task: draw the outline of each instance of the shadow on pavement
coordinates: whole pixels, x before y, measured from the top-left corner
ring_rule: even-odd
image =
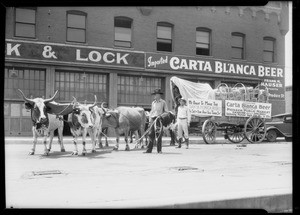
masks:
[[[40,159],[54,159],[71,158],[76,158],[80,157],[85,158],[83,157],[90,158],[106,158],[100,155],[102,155],[107,154],[112,152],[112,150],[101,150],[97,149],[95,153],[91,153],[91,150],[87,150],[87,151],[86,155],[82,155],[82,151],[80,150],[79,149],[78,155],[72,155],[72,151],[61,152],[59,151],[51,151],[48,156],[44,155],[40,155],[39,158]]]

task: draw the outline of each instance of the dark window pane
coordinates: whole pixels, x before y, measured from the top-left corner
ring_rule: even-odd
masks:
[[[157,51],[163,51],[172,52],[172,45],[171,43],[157,42]]]
[[[201,48],[196,48],[196,54],[199,55],[207,55],[208,57],[209,53],[209,49]]]
[[[131,20],[124,18],[126,19],[122,18],[115,18],[115,21],[114,26],[117,27],[127,28],[131,28]]]
[[[86,16],[79,15],[73,14],[68,14],[68,27],[79,28],[85,29],[85,22]]]
[[[85,42],[85,30],[77,29],[68,28],[67,31],[67,41],[80,42]]]
[[[26,37],[35,38],[35,25],[30,24],[16,23],[15,36],[19,36]]]
[[[35,24],[35,12],[37,11],[30,9],[20,8],[16,8],[16,22],[28,23]]]

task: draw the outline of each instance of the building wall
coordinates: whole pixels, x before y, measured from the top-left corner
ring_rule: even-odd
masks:
[[[286,17],[288,13],[286,4],[282,3],[281,15],[264,8],[220,7],[145,7],[150,10],[150,15],[143,15],[139,7],[38,7],[36,15],[36,39],[27,39],[14,37],[14,7],[7,8],[6,19],[6,39],[23,40],[35,42],[56,43],[60,44],[90,46],[108,48],[119,50],[121,49],[114,46],[114,16],[125,16],[133,19],[132,28],[132,48],[121,48],[130,51],[141,51],[147,53],[154,53],[169,54],[174,56],[181,55],[203,58],[195,55],[196,27],[205,27],[211,29],[211,56],[204,56],[208,59],[221,59],[236,63],[257,63],[263,65],[263,37],[268,36],[276,38],[275,57],[275,62],[265,66],[284,66],[284,36],[288,29],[287,25],[288,21]],[[106,73],[108,77],[108,102],[111,107],[116,107],[118,94],[117,87],[118,75],[122,74],[155,77],[161,77],[163,81],[164,94],[169,109],[172,109],[172,102],[169,87],[169,80],[175,74],[180,77],[193,80],[208,81],[214,88],[222,81],[231,81],[253,83],[257,83],[258,79],[249,79],[225,77],[210,77],[199,72],[184,73],[162,70],[155,71],[143,69],[122,69],[110,68],[102,69],[98,67],[75,66],[70,63],[64,66],[54,64],[36,63],[8,60],[5,66],[35,67],[46,70],[46,97],[52,95],[55,90],[55,72],[59,70],[85,72]],[[87,13],[86,44],[66,42],[66,14],[67,10],[79,10]],[[156,30],[157,22],[168,22],[174,25],[173,32],[173,49],[172,53],[156,51]],[[245,60],[231,60],[231,32],[239,32],[245,34]],[[285,108],[285,100],[273,100],[272,114],[282,113]],[[13,131],[12,135],[19,134]],[[21,104],[21,100],[16,101]]]
[[[285,107],[285,112],[290,113],[292,113],[292,99],[293,101],[292,96],[292,86],[288,86],[286,87],[285,98],[285,102],[286,100]]]
[[[133,19],[133,46],[133,50],[152,52],[156,52],[156,23],[162,21],[169,22],[174,25],[173,40],[173,54],[195,56],[195,37],[196,27],[206,27],[212,29],[212,57],[231,60],[231,56],[227,54],[231,47],[231,32],[240,32],[246,34],[246,61],[263,63],[262,58],[263,36],[270,36],[276,38],[276,64],[284,65],[284,52],[279,50],[284,50],[284,35],[281,34],[277,15],[273,13],[269,15],[269,20],[265,20],[265,13],[261,10],[257,12],[254,18],[250,9],[245,9],[244,14],[240,16],[238,7],[230,7],[230,14],[225,14],[226,7],[216,7],[216,11],[212,12],[210,7],[203,7],[199,10],[195,7],[154,7],[149,16],[144,16],[137,7],[42,7],[37,8],[37,40],[46,42],[71,43],[66,41],[66,11],[71,10],[79,10],[87,13],[87,41],[86,45],[102,47],[114,48],[114,16],[125,16]],[[14,8],[7,8],[6,34],[6,38],[13,38],[14,18],[13,20]]]

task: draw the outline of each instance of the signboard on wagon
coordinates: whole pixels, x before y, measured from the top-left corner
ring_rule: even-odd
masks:
[[[265,118],[270,119],[271,117],[272,104],[271,103],[267,103],[249,102],[241,101],[225,100],[225,116],[245,117],[250,117],[254,115],[257,115],[263,118]]]
[[[190,111],[191,115],[206,116],[222,116],[222,101],[220,100],[213,100],[195,99],[191,98],[189,99],[188,100],[188,107]]]

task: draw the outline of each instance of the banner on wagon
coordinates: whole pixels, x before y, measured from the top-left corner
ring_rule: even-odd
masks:
[[[260,116],[260,117],[269,119],[271,118],[271,114],[272,104],[270,103],[265,103],[249,102],[239,101],[225,100],[225,116],[247,117],[252,117],[250,116],[256,115]]]
[[[222,101],[220,100],[211,100],[195,99],[191,98],[189,99],[188,100],[188,107],[190,111],[191,115],[202,116],[222,116]]]

